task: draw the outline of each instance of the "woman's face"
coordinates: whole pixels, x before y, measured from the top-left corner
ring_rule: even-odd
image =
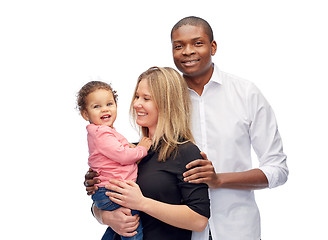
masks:
[[[136,96],[133,103],[133,107],[136,112],[137,117],[136,122],[139,126],[146,127],[149,129],[150,138],[152,138],[155,132],[157,126],[158,116],[158,111],[157,107],[154,102],[149,90],[148,80],[144,78],[139,82],[136,93]]]

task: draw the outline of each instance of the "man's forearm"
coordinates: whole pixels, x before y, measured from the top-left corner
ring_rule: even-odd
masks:
[[[268,181],[264,173],[259,169],[254,169],[247,171],[243,172],[221,173],[217,173],[218,179],[216,186],[216,188],[225,188],[234,189],[249,190],[253,190],[267,188],[268,186]]]

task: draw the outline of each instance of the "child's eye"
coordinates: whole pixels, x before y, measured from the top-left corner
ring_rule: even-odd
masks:
[[[114,104],[111,102],[106,104],[108,105],[106,106],[112,106]]]
[[[203,44],[202,43],[201,41],[200,41],[198,41],[194,44],[198,46]]]
[[[97,105],[94,105],[93,109],[94,108],[99,108],[101,106]]]

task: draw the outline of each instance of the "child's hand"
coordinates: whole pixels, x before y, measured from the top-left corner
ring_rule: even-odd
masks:
[[[143,137],[140,141],[138,145],[139,146],[144,146],[147,150],[147,152],[150,148],[152,144],[152,143],[151,139],[147,137]]]
[[[135,144],[129,143],[129,147],[131,148],[135,148],[137,146]]]

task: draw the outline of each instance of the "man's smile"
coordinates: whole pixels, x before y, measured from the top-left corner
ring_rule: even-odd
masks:
[[[188,59],[186,60],[181,61],[182,64],[186,66],[192,66],[199,62],[201,60],[199,59],[189,59],[191,60]]]

